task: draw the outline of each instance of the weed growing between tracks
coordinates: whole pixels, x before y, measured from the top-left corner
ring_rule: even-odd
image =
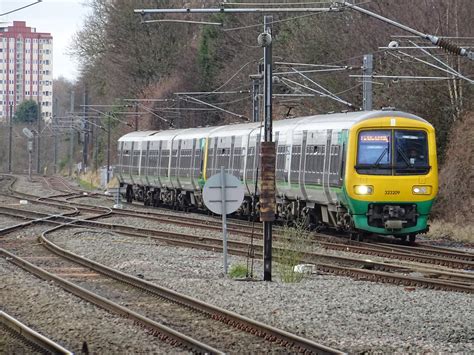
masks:
[[[247,266],[245,265],[239,264],[235,264],[231,266],[229,270],[229,276],[232,278],[237,279],[246,278],[248,274]]]
[[[301,224],[297,224],[293,227],[285,226],[283,230],[283,237],[279,239],[278,248],[274,250],[275,259],[279,262],[276,263],[276,271],[281,281],[285,283],[290,283],[299,282],[304,278],[304,273],[295,271],[295,266],[301,263],[304,255],[308,250],[310,236],[306,228]]]

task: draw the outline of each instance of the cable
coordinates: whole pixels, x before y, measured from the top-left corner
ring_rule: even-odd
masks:
[[[0,16],[8,15],[8,14],[19,11],[26,8],[37,4],[41,2],[42,2],[42,0],[38,0],[35,2],[18,8],[4,13],[1,13]]]
[[[225,6],[228,5],[251,6],[293,6],[291,5],[297,6],[306,5],[304,6],[311,5],[315,5],[330,4],[333,2],[329,1],[321,1],[319,2],[306,2],[286,3],[272,3],[274,2],[266,3],[239,3],[241,2],[235,3],[230,3],[226,2],[221,4]]]
[[[250,61],[245,64],[239,69],[223,84],[214,90],[213,91],[213,92],[218,91],[223,87],[226,85],[238,74],[247,66],[251,63],[254,63],[258,61],[254,60],[251,60],[253,61]]]
[[[318,13],[314,13],[297,16],[286,19],[272,21],[268,23],[269,25],[277,23],[290,21],[312,16],[318,15],[327,12],[316,12]],[[223,31],[225,32],[250,28],[258,27],[262,27],[263,26],[260,22],[260,24],[251,25],[239,27],[231,28],[224,28]]]

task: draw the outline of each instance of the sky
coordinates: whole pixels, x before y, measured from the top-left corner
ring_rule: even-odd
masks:
[[[86,0],[42,0],[42,2],[8,15],[0,16],[0,22],[26,21],[26,26],[36,28],[36,32],[40,32],[51,33],[53,37],[53,76],[55,79],[61,76],[73,82],[78,76],[79,65],[73,57],[67,55],[68,47],[72,46],[72,38],[75,33],[81,29],[86,17],[90,10],[86,5]],[[0,0],[0,14],[7,12],[12,10],[35,2],[37,0]]]

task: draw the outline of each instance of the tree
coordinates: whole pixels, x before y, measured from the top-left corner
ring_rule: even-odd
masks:
[[[24,100],[17,108],[14,117],[14,121],[18,122],[27,123],[32,123],[37,121],[38,117],[38,105],[35,101],[31,100]]]

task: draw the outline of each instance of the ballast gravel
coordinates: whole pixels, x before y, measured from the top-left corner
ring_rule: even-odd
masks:
[[[130,238],[105,232],[89,234],[85,231],[72,230],[54,234],[51,239],[59,245],[71,251],[125,272],[199,299],[314,340],[319,343],[352,353],[366,352],[373,353],[428,353],[432,352],[474,353],[474,318],[472,296],[459,293],[389,285],[353,280],[349,278],[317,274],[309,275],[300,282],[291,284],[280,282],[274,273],[274,282],[238,281],[224,277],[222,255],[218,253],[162,245],[152,240]],[[255,261],[255,276],[261,280],[263,271],[261,261]],[[230,264],[246,264],[246,258],[229,256]]]
[[[249,282],[233,280],[223,276],[222,254],[199,250],[166,246],[149,239],[134,239],[108,232],[91,233],[84,229],[72,229],[55,233],[50,238],[62,247],[91,259],[160,285],[314,340],[320,343],[351,353],[474,353],[474,316],[472,295],[450,292],[381,284],[322,274],[307,275],[301,282],[292,284],[282,283],[278,280],[274,263],[273,282],[253,281]],[[87,303],[46,282],[40,281],[1,259],[0,264],[0,306],[29,321],[32,326],[80,353],[81,341],[94,333],[93,353],[178,353],[179,349],[169,347],[135,326]],[[101,198],[89,198],[85,196],[77,202],[106,205]],[[261,281],[263,268],[260,261],[255,261],[255,277]],[[63,315],[60,321],[54,323],[47,314],[49,309]],[[230,265],[246,264],[246,258],[229,256]],[[50,195],[51,191],[37,183],[34,189],[37,194]],[[31,193],[31,187],[24,180],[17,186]],[[166,225],[163,229],[180,232],[181,227]],[[209,232],[196,229],[196,233],[209,235]],[[72,329],[67,324],[72,323],[78,325]],[[141,228],[144,221],[135,221]],[[98,322],[91,328],[91,319]],[[83,329],[90,327],[90,334]]]
[[[65,291],[51,282],[42,281],[13,265],[1,257],[0,263],[1,287],[1,309],[41,334],[51,339],[67,349],[77,354],[81,354],[86,347],[91,354],[153,354],[186,353],[186,352],[163,342],[149,334],[141,328],[133,324],[133,321],[121,318],[97,307]],[[6,354],[20,354],[29,352],[17,352],[16,345],[18,341],[9,335],[3,339],[2,344]],[[9,349],[15,350],[10,353]]]

